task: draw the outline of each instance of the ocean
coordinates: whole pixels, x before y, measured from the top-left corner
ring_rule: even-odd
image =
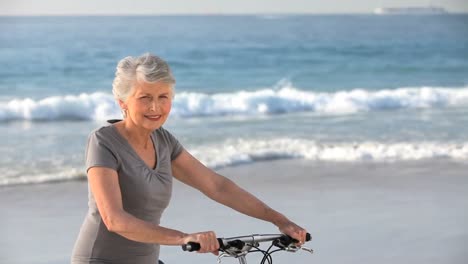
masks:
[[[371,15],[246,15],[212,16],[140,16],[0,17],[0,171],[0,186],[85,179],[84,153],[87,136],[94,129],[104,124],[107,119],[122,118],[111,92],[116,63],[124,57],[151,52],[167,60],[176,78],[176,94],[171,115],[165,127],[175,135],[188,150],[205,164],[214,169],[278,159],[298,159],[314,162],[373,163],[394,163],[412,161],[448,160],[465,164],[468,159],[468,15],[381,16]]]

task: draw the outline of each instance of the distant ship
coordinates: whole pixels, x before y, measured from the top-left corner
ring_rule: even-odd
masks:
[[[374,14],[382,15],[403,14],[414,14],[419,15],[419,14],[423,15],[440,14],[445,14],[449,13],[442,7],[434,6],[429,6],[427,7],[401,7],[381,8],[377,8],[374,10]]]

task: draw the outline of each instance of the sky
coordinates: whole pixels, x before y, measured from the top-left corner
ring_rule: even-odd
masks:
[[[332,13],[371,13],[376,7],[424,6],[431,5],[442,6],[450,12],[468,13],[468,0],[0,0],[0,15],[121,15],[125,14],[134,15],[143,14],[147,15],[156,14],[245,14],[304,13],[323,14]]]

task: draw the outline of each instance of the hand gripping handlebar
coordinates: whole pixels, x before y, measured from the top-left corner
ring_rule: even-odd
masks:
[[[264,242],[272,241],[274,245],[280,248],[288,248],[289,246],[299,242],[295,239],[287,235],[282,234],[276,235],[253,234],[255,235],[226,238],[217,238],[218,242],[220,246],[219,250],[223,250],[236,249],[240,251],[244,251],[243,248],[248,244],[253,245],[257,243]],[[200,244],[195,242],[189,242],[182,246],[182,250],[190,252],[197,251],[200,249]],[[308,233],[306,235],[306,241],[310,241],[312,236]]]

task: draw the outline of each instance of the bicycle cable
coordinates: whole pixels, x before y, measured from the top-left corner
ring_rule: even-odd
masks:
[[[260,264],[265,264],[265,262],[266,260],[268,264],[272,264],[273,262],[273,260],[271,254],[270,255],[269,251],[273,245],[272,245],[266,250],[262,250],[256,247],[255,248],[259,249],[263,254],[264,256],[261,261]]]

